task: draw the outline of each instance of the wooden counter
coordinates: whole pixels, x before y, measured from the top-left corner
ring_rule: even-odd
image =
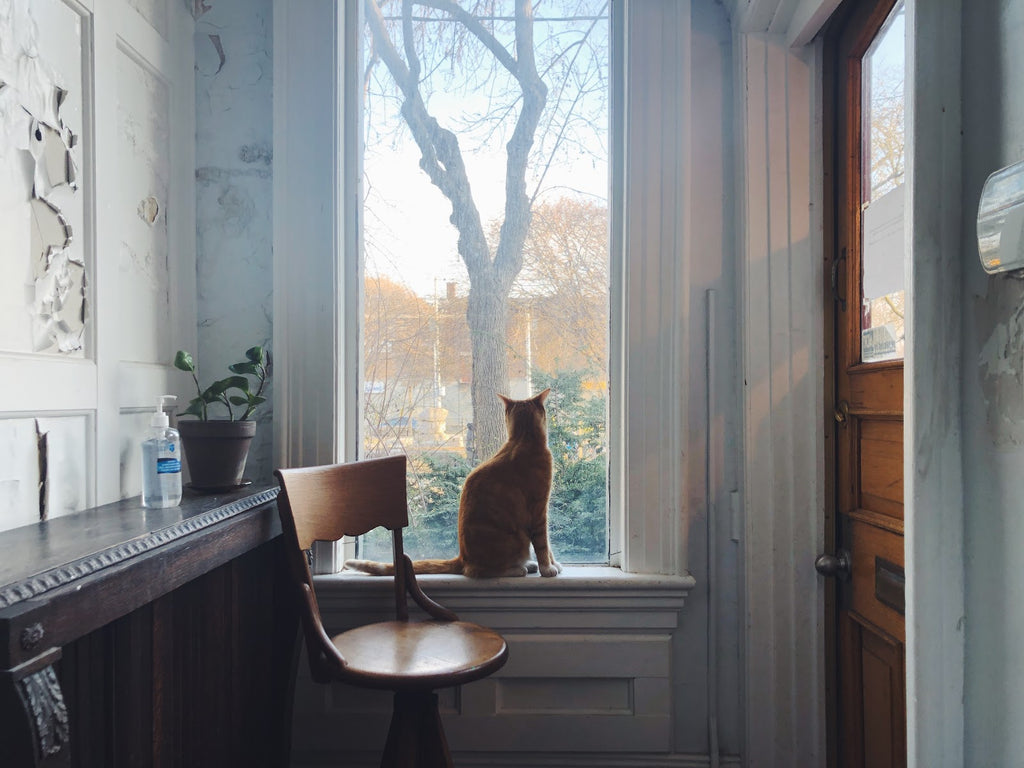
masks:
[[[227,494],[200,495],[187,490],[180,507],[163,510],[144,509],[135,498],[34,525],[0,533],[0,766],[132,766],[283,766],[287,761],[297,617],[288,603],[274,485]]]

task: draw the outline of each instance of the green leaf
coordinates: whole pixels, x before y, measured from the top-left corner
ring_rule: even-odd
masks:
[[[205,399],[209,402],[210,398],[217,399],[230,386],[227,379],[212,382],[202,396]]]
[[[247,402],[251,407],[255,407],[264,402],[266,402],[266,398],[261,396],[251,395],[250,396]]]
[[[229,370],[237,374],[245,374],[258,375],[259,371],[259,367],[256,363],[248,362],[243,362],[230,365]]]
[[[182,415],[190,415],[202,418],[203,414],[204,401],[200,398],[195,398],[190,401],[188,408],[184,411]]]
[[[179,350],[176,354],[173,363],[175,367],[181,370],[189,372],[195,372],[195,365],[191,354],[183,350]]]
[[[230,403],[234,405],[248,405],[250,401],[245,397],[235,395],[229,397]]]
[[[263,346],[255,346],[248,349],[245,353],[248,360],[257,364],[263,364],[265,357]]]
[[[219,389],[218,386],[221,382],[214,382],[213,384],[200,394],[199,399],[206,403],[218,402],[220,396],[223,392],[223,389]]]
[[[223,380],[222,381],[226,384],[225,389],[237,388],[248,394],[249,380],[244,376],[233,376]]]

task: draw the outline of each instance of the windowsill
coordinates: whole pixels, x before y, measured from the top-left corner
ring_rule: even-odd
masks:
[[[548,578],[532,575],[517,578],[475,579],[454,575],[421,575],[416,579],[428,596],[459,614],[460,618],[505,630],[586,630],[610,632],[674,629],[689,592],[697,584],[691,575],[624,574],[619,568],[591,566],[568,566],[558,577]],[[334,626],[355,625],[371,617],[376,621],[393,614],[393,579],[353,572],[314,576],[316,591],[321,610]]]
[[[627,573],[614,566],[564,566],[563,572],[556,577],[546,578],[533,574],[527,576],[490,579],[473,579],[458,575],[419,574],[416,579],[425,592],[431,589],[456,590],[461,592],[484,591],[521,592],[570,590],[574,591],[599,590],[676,591],[686,593],[697,585],[692,575],[672,575]],[[315,580],[317,588],[332,592],[352,588],[370,588],[382,582],[390,584],[390,578],[369,575],[353,571],[345,571],[335,574],[316,575]]]

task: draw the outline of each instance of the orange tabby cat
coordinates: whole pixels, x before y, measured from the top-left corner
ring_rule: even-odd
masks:
[[[459,556],[448,560],[422,560],[413,562],[415,573],[454,573],[476,578],[523,576],[538,569],[543,577],[555,576],[563,570],[551,553],[548,538],[547,509],[552,477],[552,457],[547,445],[545,402],[549,389],[528,400],[517,401],[498,395],[504,401],[508,440],[492,458],[476,467],[466,479],[460,500],[458,519]],[[345,567],[377,575],[393,574],[393,565],[362,560],[348,560]],[[531,542],[537,557],[537,563],[528,560]]]

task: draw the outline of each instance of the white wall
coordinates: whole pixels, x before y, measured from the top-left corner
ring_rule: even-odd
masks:
[[[192,19],[185,5],[173,0],[84,0],[1,0],[0,5],[0,228],[0,266],[5,284],[0,301],[0,530],[110,502],[141,490],[140,445],[159,394],[184,392],[182,377],[169,366],[176,346],[194,343],[194,113]],[[48,163],[34,164],[29,139],[34,118],[63,145]],[[76,186],[55,183],[66,155],[75,164]],[[71,232],[69,241],[54,236],[62,227],[50,208],[59,209]],[[58,109],[54,86],[67,94]]]
[[[195,47],[196,57],[196,180],[198,356],[202,383],[229,375],[226,365],[245,360],[244,351],[254,345],[269,346],[273,325],[272,222],[273,118],[272,3],[268,0],[209,0],[196,5]],[[273,470],[272,381],[263,394],[269,398],[253,415],[259,425],[250,450],[244,477],[255,480],[269,480]]]
[[[1024,686],[1020,685],[1024,661],[1024,602],[1019,555],[1024,538],[1024,281],[1008,276],[987,277],[979,264],[975,234],[977,204],[985,177],[1001,167],[1024,160],[1024,62],[1019,45],[1024,38],[1024,1],[1012,0],[1001,3],[963,3],[963,143],[962,304],[946,308],[962,323],[963,374],[964,572],[966,591],[965,714],[965,765],[990,768],[1020,764],[1024,750]]]
[[[736,227],[744,234],[739,251],[742,297],[743,454],[745,501],[745,624],[747,629],[745,669],[746,764],[752,767],[823,765],[825,757],[823,584],[812,564],[824,545],[823,318],[820,47],[793,52],[780,35],[740,35],[737,39],[738,124],[741,189]]]

